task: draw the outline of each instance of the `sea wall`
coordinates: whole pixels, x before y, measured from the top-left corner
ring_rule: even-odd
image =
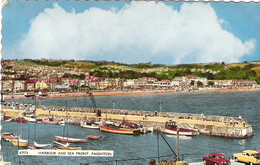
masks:
[[[126,121],[139,123],[145,126],[153,126],[155,131],[160,127],[164,125],[169,120],[176,121],[177,124],[196,128],[204,135],[224,137],[235,138],[246,138],[252,136],[253,134],[252,126],[248,124],[247,120],[246,120],[241,117],[212,116],[208,116],[201,114],[188,114],[184,113],[162,112],[134,111],[135,110],[110,109],[100,109],[101,113],[101,117],[97,117],[96,110],[87,108],[72,108],[56,107],[36,106],[36,114],[38,118],[53,118],[54,120],[58,120],[63,119],[69,123],[78,124],[83,120],[88,119],[88,120],[99,121],[107,120],[114,121]],[[2,104],[2,111],[4,115],[14,117],[22,116],[24,112],[32,111],[33,112],[35,108],[33,105],[27,106],[18,105],[14,106],[10,103],[8,104]],[[26,106],[26,109],[21,108]]]

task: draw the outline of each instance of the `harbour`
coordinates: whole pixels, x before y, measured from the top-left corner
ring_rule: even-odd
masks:
[[[134,109],[136,110],[145,109],[144,113],[150,112],[154,115],[155,111],[161,115],[168,112],[179,114],[192,114],[196,113],[196,106],[203,110],[204,116],[226,116],[228,121],[228,117],[237,118],[240,116],[248,122],[248,125],[253,125],[254,136],[244,139],[236,139],[201,135],[193,137],[189,139],[180,139],[180,155],[188,162],[198,162],[202,160],[202,157],[214,152],[219,152],[224,154],[230,159],[233,153],[237,152],[241,152],[246,149],[259,149],[258,141],[259,139],[259,130],[257,110],[258,99],[259,93],[255,92],[236,92],[232,93],[228,92],[226,93],[201,93],[179,94],[165,94],[129,96],[103,97],[95,97],[97,106],[102,109],[108,109],[123,112],[119,115],[123,121],[124,118],[129,120],[131,115],[125,115],[122,107],[127,107],[127,109]],[[97,141],[89,141],[85,144],[79,144],[84,149],[99,149],[114,150],[114,158],[82,158],[76,161],[80,163],[85,162],[92,164],[97,164],[102,161],[101,165],[106,161],[111,163],[115,160],[122,160],[144,158],[152,156],[157,160],[157,146],[156,142],[157,136],[155,132],[138,136],[124,135],[107,133],[92,129],[83,129],[77,124],[69,124],[70,131],[69,133],[75,137],[85,137],[90,134],[95,135],[100,135],[103,137]],[[88,101],[88,98],[79,98],[75,102],[75,108],[73,98],[67,98],[66,100],[62,99],[41,99],[41,106],[48,106],[47,102],[52,102],[51,105],[58,110],[67,100],[69,109],[76,111],[88,107],[90,111],[92,103]],[[54,140],[55,132],[61,135],[63,126],[62,125],[36,124],[37,130],[37,137],[39,138],[45,134],[47,129],[51,131],[47,133],[48,137],[41,140],[41,143],[47,143]],[[11,131],[21,133],[22,126],[23,134],[26,138],[29,124],[32,133],[34,123],[15,123],[17,122],[6,123],[2,121],[3,131],[8,131],[7,128],[11,128]],[[171,160],[171,152],[162,140],[160,142],[160,156],[169,156],[163,159]],[[18,150],[6,143],[7,151],[13,150],[13,155],[18,163],[17,151]],[[165,136],[173,148],[175,147],[176,137],[172,136]],[[242,111],[246,107],[239,104],[246,98],[250,109],[246,112]],[[54,118],[58,118],[56,113],[64,113],[65,117],[66,111],[50,111]],[[29,103],[34,103],[34,100],[25,99],[23,100],[15,100],[16,102]],[[144,162],[144,159],[134,162],[129,161],[121,162],[123,164],[136,164],[136,162]],[[49,116],[48,107],[46,110],[38,111],[42,115]],[[69,112],[70,116],[69,121],[73,121],[71,116],[75,115],[83,112]],[[102,118],[112,118],[111,114],[102,113]],[[136,115],[136,120],[145,122],[144,117]],[[89,118],[95,117],[97,113],[90,113],[86,115]],[[29,160],[25,157],[19,156],[22,163]],[[145,99],[148,103],[144,104],[148,107],[158,107],[153,109],[149,108],[143,108]],[[71,161],[76,160],[72,157],[68,158],[63,158],[67,161]],[[131,108],[132,104],[125,103],[135,101],[135,106]],[[185,100],[193,106],[181,103]],[[5,157],[10,159],[12,156],[5,153]],[[173,102],[175,106],[171,105],[172,110],[167,108]],[[42,160],[42,158],[34,157],[33,160]],[[235,127],[243,126],[243,120],[240,125],[235,125]],[[178,119],[187,122],[188,119]],[[214,110],[217,104],[218,111]],[[160,100],[162,106],[160,113]],[[147,118],[155,118],[147,115]],[[43,160],[48,162],[53,158],[47,160]],[[188,111],[188,107],[193,111]],[[142,154],[133,154],[137,152]],[[229,101],[225,100],[229,97]],[[174,101],[166,101],[169,99]],[[115,104],[113,100],[117,100]],[[148,158],[145,162],[149,162]],[[40,104],[38,100],[37,104]],[[208,110],[204,107],[208,107]],[[182,107],[182,109],[177,109]],[[236,111],[241,113],[236,113]]]

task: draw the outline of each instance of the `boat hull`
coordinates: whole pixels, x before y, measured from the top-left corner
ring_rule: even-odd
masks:
[[[95,129],[99,129],[99,125],[93,124],[90,125],[81,123],[80,125],[82,128]]]
[[[55,136],[55,139],[58,141],[62,142],[75,143],[85,143],[88,141],[86,139],[82,139],[70,138],[58,136]]]
[[[37,149],[50,149],[52,146],[52,144],[39,144],[35,142],[34,143],[34,147]]]
[[[12,144],[15,146],[26,147],[28,146],[28,140],[16,139],[14,140],[12,140]]]
[[[179,135],[192,136],[197,135],[199,134],[195,131],[194,130],[180,129],[179,131]],[[177,129],[170,129],[166,127],[167,128],[161,128],[161,132],[166,134],[177,135]]]
[[[57,125],[61,122],[59,121],[51,121],[42,119],[42,123],[49,124],[55,124]]]
[[[58,146],[53,148],[56,150],[82,150],[82,148],[80,147],[66,147]]]
[[[121,134],[134,135],[139,135],[141,133],[140,129],[128,129],[118,128],[114,128],[106,126],[100,125],[100,131],[108,132],[113,133]]]
[[[97,136],[89,135],[88,138],[93,139],[99,139],[103,136]]]

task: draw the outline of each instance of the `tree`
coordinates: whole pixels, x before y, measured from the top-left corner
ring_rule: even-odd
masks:
[[[190,85],[193,86],[194,86],[195,82],[194,80],[191,80]]]
[[[197,84],[198,87],[203,87],[204,84],[200,81],[198,81]]]
[[[214,84],[214,82],[213,81],[209,81],[208,84],[209,86],[213,86]]]

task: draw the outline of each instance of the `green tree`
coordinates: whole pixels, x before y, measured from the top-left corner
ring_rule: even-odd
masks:
[[[191,80],[190,85],[193,86],[194,86],[195,82],[194,80]]]
[[[197,86],[199,87],[203,87],[204,84],[200,81],[197,81]]]
[[[208,84],[209,86],[213,86],[214,84],[214,82],[213,81],[209,81]]]

